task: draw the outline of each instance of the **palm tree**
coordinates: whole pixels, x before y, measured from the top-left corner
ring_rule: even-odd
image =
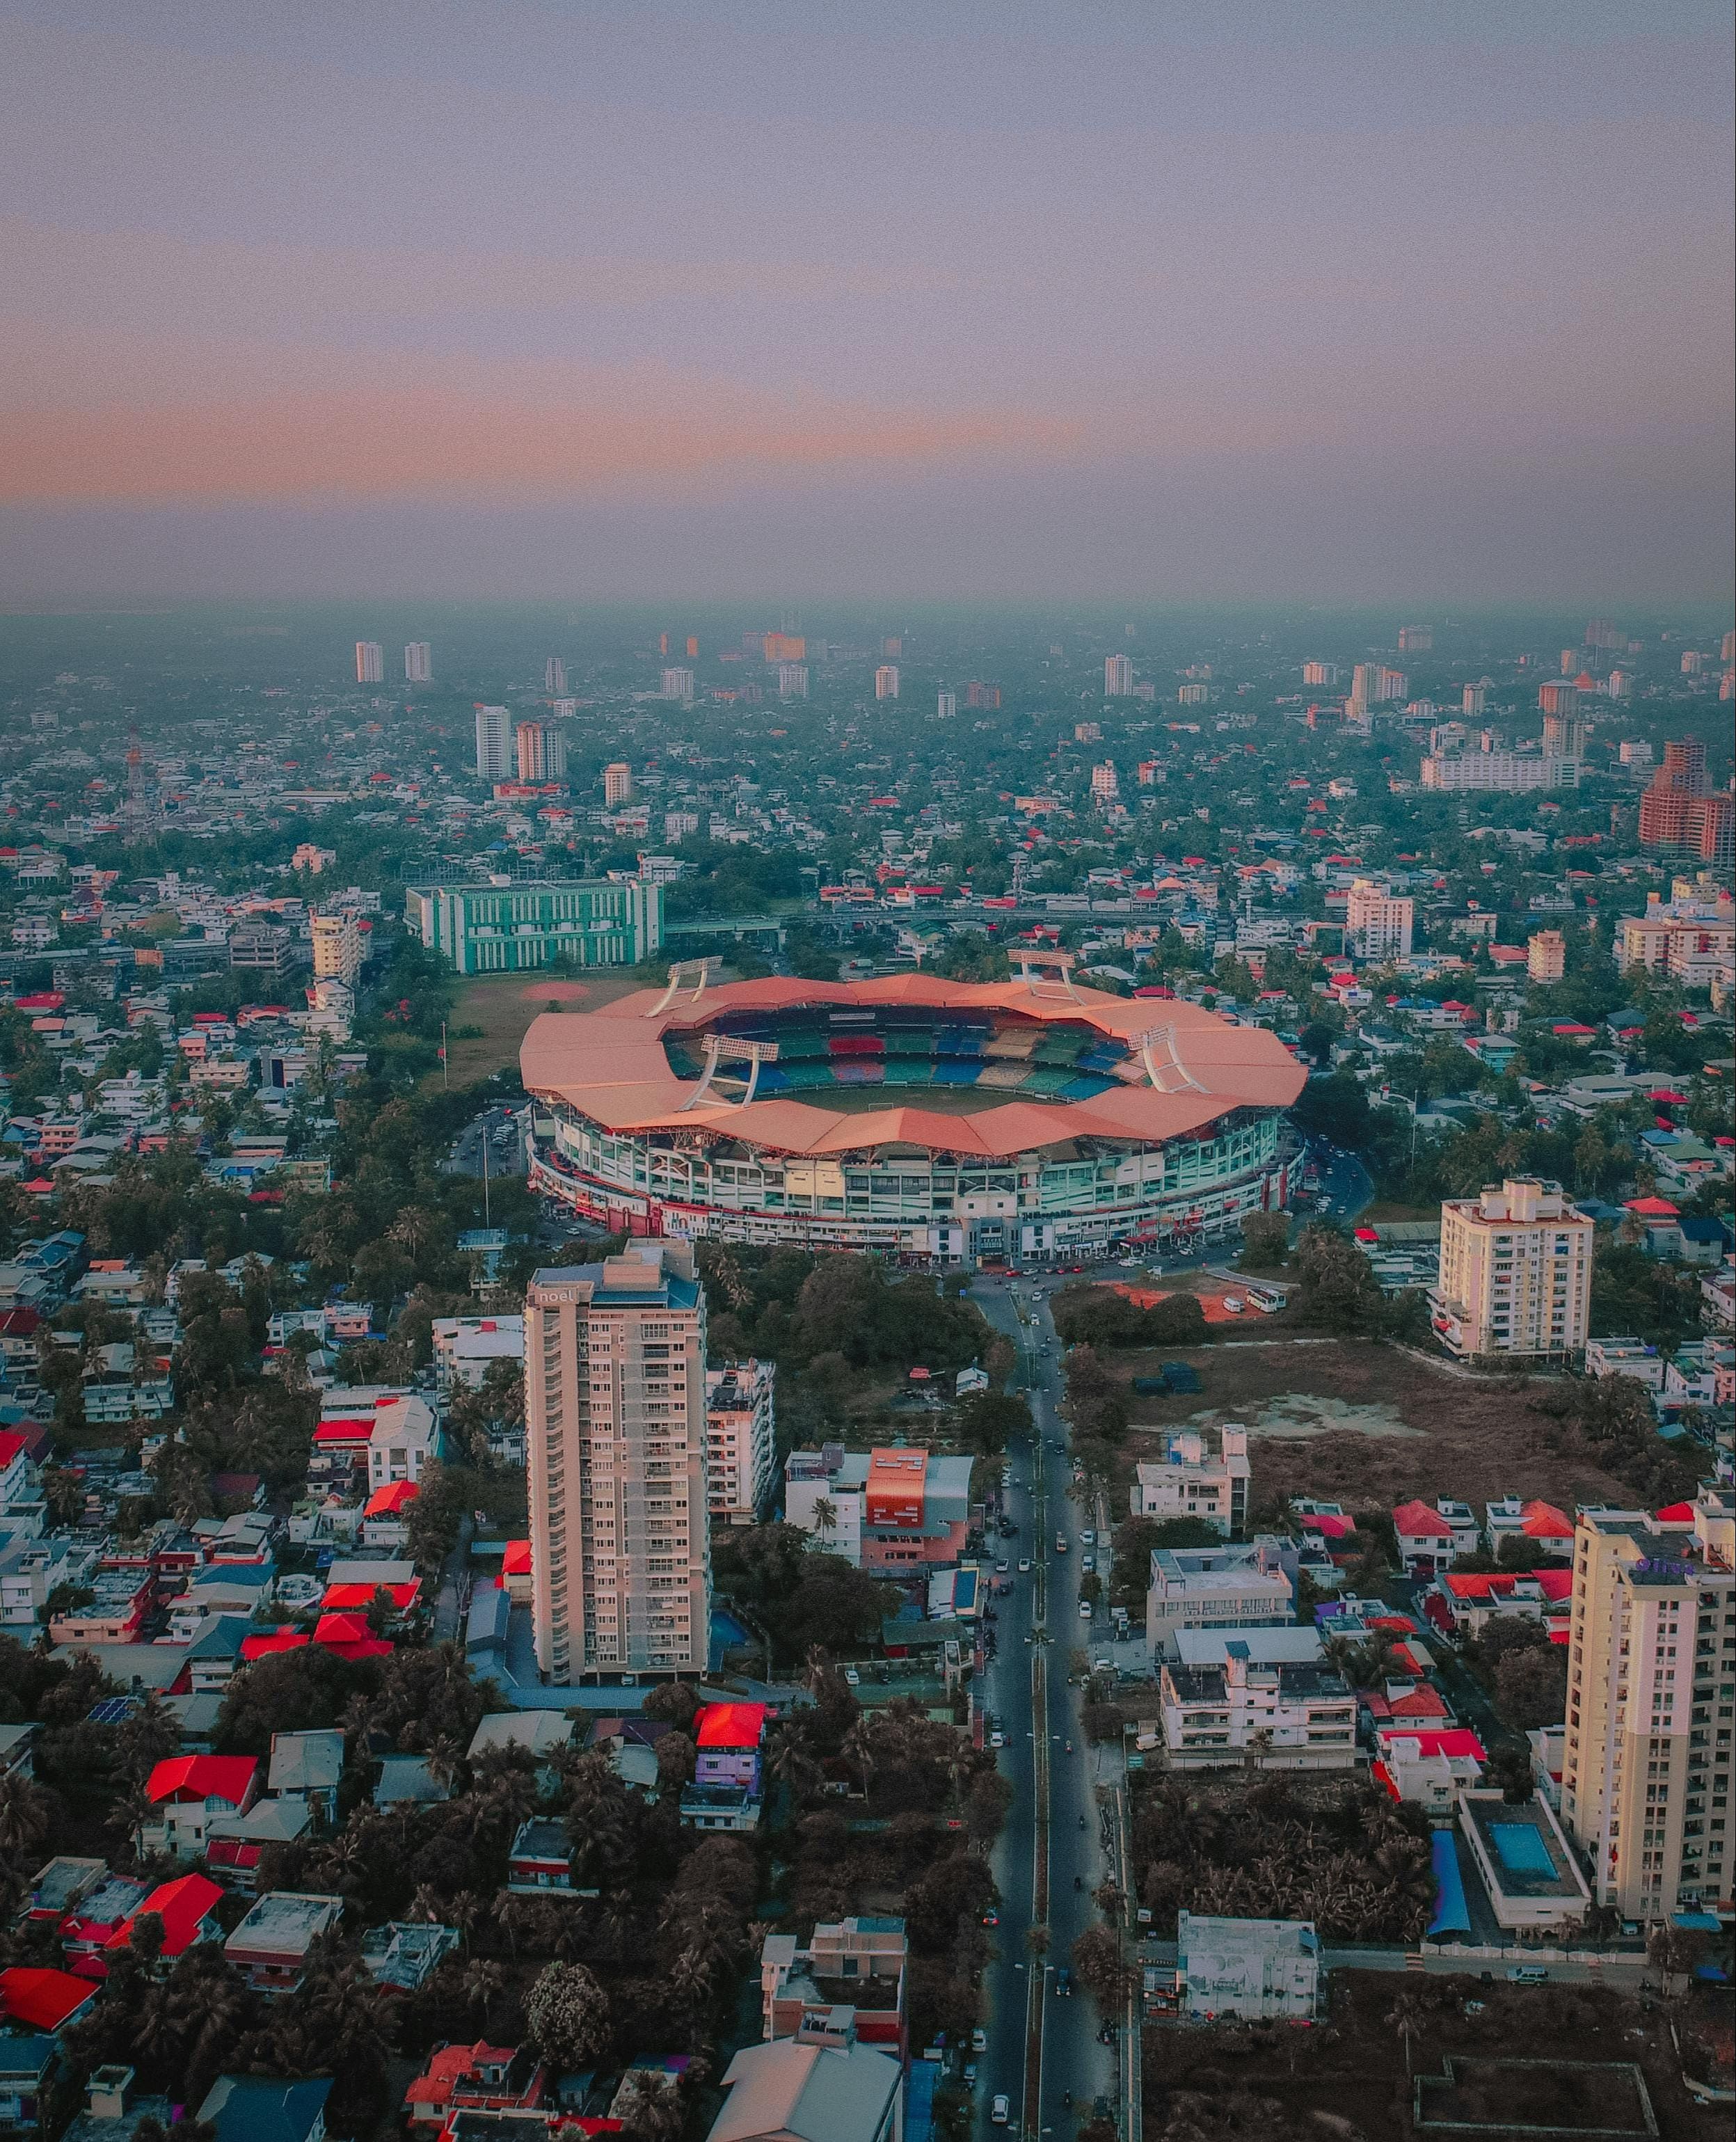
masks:
[[[0,1853],[8,1857],[36,1849],[48,1837],[51,1824],[51,1805],[45,1789],[14,1771],[0,1779]]]
[[[869,1715],[865,1713],[856,1720],[844,1738],[841,1752],[857,1769],[862,1779],[865,1807],[870,1800],[870,1783],[875,1765],[875,1729],[870,1725]]]
[[[1394,2030],[1403,2041],[1408,2078],[1413,2074],[1413,2045],[1423,2031],[1423,2014],[1421,2006],[1415,1993],[1407,1991],[1400,1993],[1385,2019],[1387,2026]]]
[[[487,1959],[476,1959],[469,1964],[463,1980],[464,1998],[486,2034],[490,2008],[506,1985],[507,1974],[499,1963]]]
[[[828,1536],[836,1530],[838,1521],[838,1506],[828,1498],[821,1497],[816,1498],[812,1507],[813,1524],[816,1532]]]

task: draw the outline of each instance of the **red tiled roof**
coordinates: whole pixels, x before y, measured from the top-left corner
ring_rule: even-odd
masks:
[[[57,2033],[77,2011],[95,1996],[95,1989],[90,1980],[55,1969],[14,1967],[0,1971],[0,2012],[11,2021],[37,2031]]]
[[[145,1786],[146,1795],[155,1805],[168,1801],[220,1799],[239,1807],[244,1804],[259,1766],[254,1758],[196,1755],[166,1759],[155,1765]]]
[[[1451,1537],[1452,1528],[1438,1510],[1420,1500],[1413,1500],[1400,1506],[1393,1512],[1395,1531],[1402,1536]]]
[[[1668,1201],[1656,1197],[1646,1197],[1625,1201],[1625,1209],[1640,1217],[1679,1217],[1679,1208]]]
[[[1533,1538],[1572,1538],[1575,1527],[1563,1512],[1543,1501],[1533,1499],[1521,1505],[1521,1527],[1526,1536]]]
[[[404,1480],[391,1482],[375,1491],[364,1507],[363,1518],[398,1514],[420,1493],[420,1483]]]

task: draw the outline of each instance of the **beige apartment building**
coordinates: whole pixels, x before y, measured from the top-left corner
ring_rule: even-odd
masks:
[[[359,977],[363,957],[363,943],[358,918],[351,913],[314,913],[310,919],[313,974],[316,980],[338,980],[353,989]]]
[[[1659,1920],[1681,1908],[1729,1908],[1735,1883],[1730,1799],[1733,1725],[1736,1725],[1736,1495],[1727,1487],[1704,1487],[1695,1503],[1660,1513],[1584,1510],[1576,1524],[1561,1810],[1564,1824],[1590,1861],[1595,1898],[1630,1919]]]
[[[1527,940],[1526,974],[1531,980],[1546,985],[1561,981],[1565,973],[1566,940],[1561,931],[1546,929],[1532,934]]]
[[[708,1508],[713,1523],[742,1526],[753,1525],[771,1497],[775,1478],[775,1363],[752,1359],[724,1365],[706,1374]]]
[[[540,1671],[555,1685],[698,1675],[707,1662],[711,1587],[706,1498],[706,1310],[690,1244],[650,1241],[599,1264],[540,1269],[527,1291],[525,1314],[525,1374],[534,1636]]]
[[[1413,948],[1414,902],[1411,897],[1394,896],[1387,886],[1374,880],[1356,879],[1349,891],[1344,944],[1357,956],[1372,960],[1408,958]]]
[[[1564,1357],[1581,1352],[1587,1339],[1594,1222],[1575,1207],[1558,1184],[1532,1178],[1508,1178],[1501,1187],[1486,1186],[1477,1198],[1443,1201],[1438,1284],[1428,1296],[1434,1330],[1442,1345],[1458,1357]]]

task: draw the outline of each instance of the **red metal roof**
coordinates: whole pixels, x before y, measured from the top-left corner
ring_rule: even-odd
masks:
[[[146,1797],[155,1804],[218,1798],[239,1807],[244,1804],[259,1767],[255,1758],[196,1755],[166,1759],[155,1765],[145,1786]]]
[[[57,2033],[78,2010],[95,1997],[96,1990],[90,1980],[55,1969],[13,1967],[0,1971],[0,2012],[9,2020],[36,2031]]]
[[[701,1715],[698,1739],[698,1748],[721,1750],[753,1750],[761,1745],[768,1706],[754,1704],[724,1704],[707,1705]]]
[[[197,1873],[190,1873],[153,1890],[105,1945],[108,1952],[126,1947],[136,1920],[146,1912],[155,1912],[161,1917],[165,1932],[161,1954],[173,1958],[194,1943],[202,1922],[212,1912],[224,1893],[218,1884]]]

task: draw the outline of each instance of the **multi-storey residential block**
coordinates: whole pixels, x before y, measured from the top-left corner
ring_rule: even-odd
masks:
[[[1270,1626],[1290,1622],[1293,1613],[1294,1583],[1283,1565],[1283,1542],[1262,1535],[1251,1542],[1216,1548],[1157,1548],[1152,1553],[1147,1597],[1147,1636],[1155,1651],[1163,1647],[1171,1632],[1183,1629]]]
[[[1356,1759],[1356,1697],[1342,1675],[1323,1664],[1259,1663],[1249,1657],[1247,1646],[1231,1639],[1223,1666],[1187,1666],[1165,1660],[1159,1667],[1164,1739],[1171,1769],[1203,1768],[1250,1761],[1256,1767],[1317,1769],[1351,1768]]]
[[[1250,1473],[1247,1454],[1248,1434],[1245,1427],[1226,1424],[1216,1434],[1217,1450],[1211,1450],[1207,1433],[1190,1429],[1169,1435],[1161,1460],[1139,1463],[1129,1497],[1133,1516],[1163,1519],[1194,1517],[1212,1524],[1227,1538],[1245,1529]]]
[[[1627,1917],[1651,1921],[1714,1903],[1727,1912],[1736,1883],[1730,1797],[1734,1726],[1736,1723],[1736,1496],[1729,1487],[1706,1487],[1695,1502],[1655,1513],[1589,1509],[1580,1513],[1576,1545],[1561,1815],[1569,1831],[1591,1863],[1595,1898]]]
[[[383,649],[380,643],[357,642],[355,647],[355,680],[361,684],[380,684],[383,678]]]
[[[765,1937],[761,1959],[763,2038],[768,2042],[810,2033],[816,2019],[832,2020],[841,2010],[852,2012],[856,2040],[906,2056],[905,1986],[908,1951],[904,1920],[896,1917],[854,1916],[833,1923],[817,1923],[806,1946],[794,1935],[774,1932]]]
[[[1404,959],[1412,955],[1414,902],[1411,897],[1394,895],[1388,886],[1371,879],[1359,878],[1353,882],[1348,896],[1345,939],[1347,949],[1369,960]]]
[[[315,913],[310,919],[313,971],[316,980],[336,980],[353,990],[358,980],[364,956],[364,940],[358,917],[347,911],[333,913]]]
[[[1582,1350],[1587,1337],[1594,1222],[1574,1206],[1558,1185],[1531,1178],[1509,1178],[1498,1188],[1487,1186],[1477,1198],[1443,1202],[1438,1283],[1429,1296],[1434,1330],[1446,1349],[1458,1356],[1565,1357]]]
[[[690,1244],[636,1242],[627,1255],[597,1264],[538,1271],[525,1300],[525,1394],[535,1638],[540,1669],[558,1684],[642,1674],[666,1678],[703,1670],[709,1642],[710,1567],[705,1503],[705,1304]]]
[[[512,727],[510,710],[503,705],[477,703],[475,708],[475,771],[479,779],[491,784],[506,779],[510,763]]]
[[[1427,755],[1421,763],[1422,787],[1426,790],[1447,792],[1487,790],[1501,792],[1521,792],[1537,788],[1549,789],[1578,786],[1583,761],[1569,755],[1490,749]]]
[[[713,1523],[748,1526],[756,1522],[772,1490],[775,1463],[775,1364],[752,1360],[708,1370],[706,1378],[706,1466],[708,1512]]]
[[[1561,981],[1565,975],[1566,940],[1562,933],[1556,929],[1535,932],[1527,938],[1526,969],[1529,980],[1546,985]]]

